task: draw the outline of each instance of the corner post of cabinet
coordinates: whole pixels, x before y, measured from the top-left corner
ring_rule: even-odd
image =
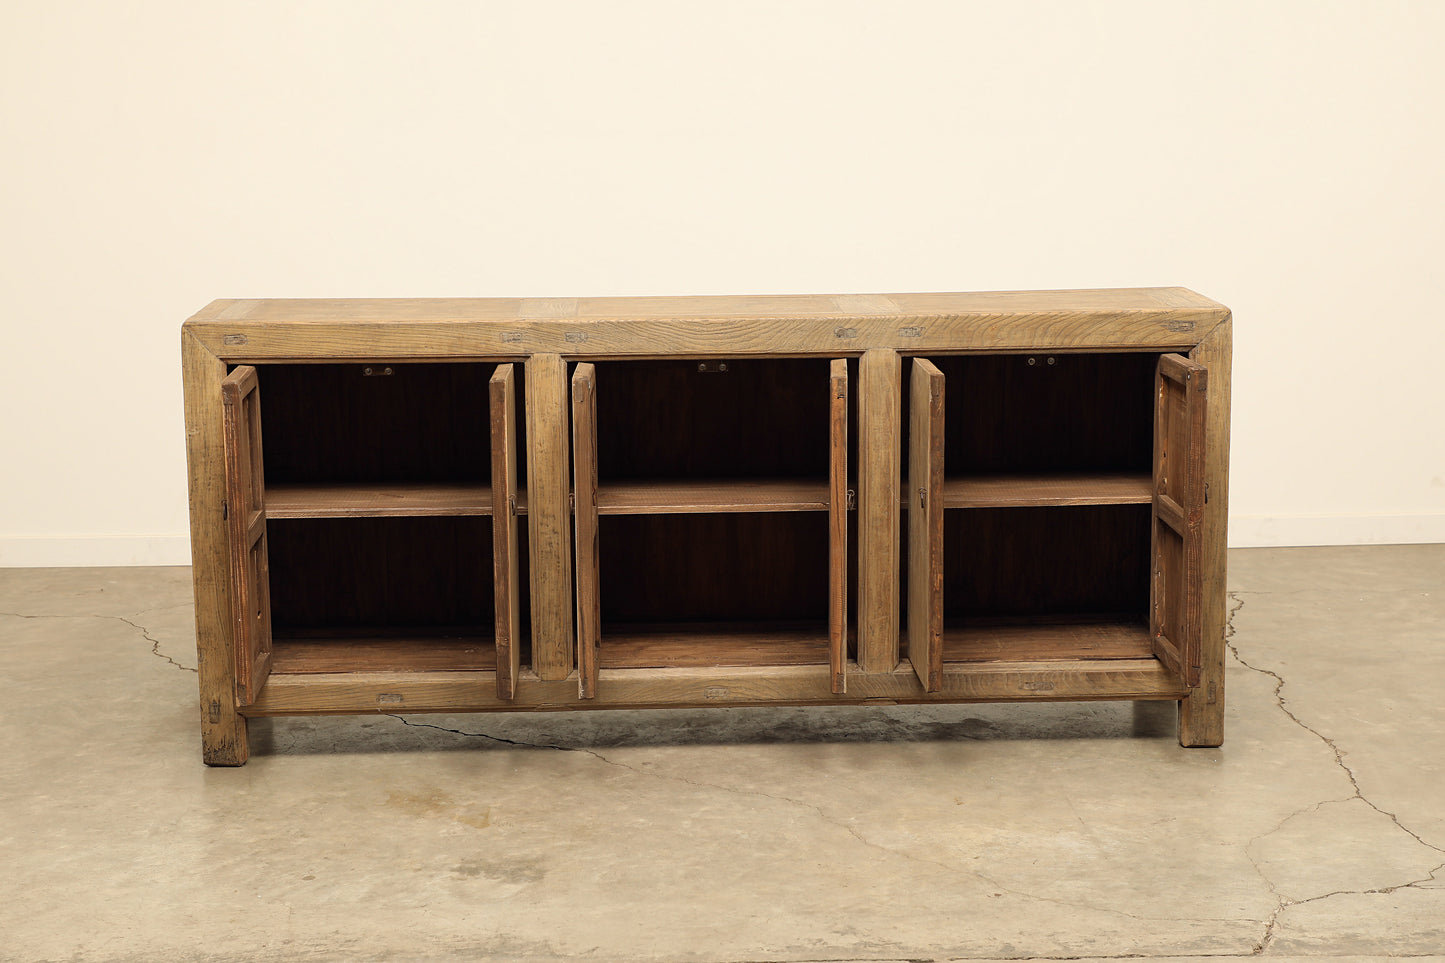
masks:
[[[899,563],[900,553],[901,397],[902,359],[893,349],[871,349],[860,357],[858,397],[859,448],[858,469],[858,573],[857,652],[859,670],[864,673],[892,673],[899,661]]]
[[[189,330],[183,328],[181,339],[193,585],[194,593],[203,761],[212,766],[240,766],[247,761],[249,754],[247,719],[238,712],[235,683],[236,664],[231,619],[230,557],[224,495],[226,487],[221,381],[227,376],[226,364],[199,341]]]
[[[1185,747],[1214,747],[1222,745],[1225,701],[1224,684],[1224,662],[1228,612],[1226,573],[1232,334],[1232,316],[1224,317],[1189,354],[1189,358],[1208,368],[1208,393],[1206,417],[1205,488],[1206,503],[1203,521],[1203,581],[1200,685],[1179,702],[1179,742]]]
[[[574,667],[574,657],[569,450],[569,386],[566,361],[557,354],[534,354],[525,361],[525,415],[527,430],[527,523],[530,565],[532,668],[543,681],[567,679]]]

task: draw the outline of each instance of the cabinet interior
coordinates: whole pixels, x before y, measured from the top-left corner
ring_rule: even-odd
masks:
[[[830,361],[823,359],[693,360],[598,363],[596,367],[596,434],[600,625],[599,665],[603,668],[670,666],[827,664],[829,660]]]
[[[829,482],[832,463],[827,359],[600,361],[595,403],[601,664],[602,668],[816,664],[830,661]],[[495,668],[489,379],[496,366],[483,363],[393,364],[260,364],[276,672]],[[947,662],[1147,657],[1154,353],[943,356],[929,359],[944,376],[943,660]],[[847,478],[857,472],[856,399],[847,400]],[[525,429],[519,376],[515,445],[520,477],[525,477]],[[856,529],[848,525],[846,585],[857,584]],[[902,426],[904,476],[909,466],[910,392],[903,390]],[[522,664],[528,661],[529,592],[520,592]],[[846,624],[856,624],[856,593],[848,592]],[[518,577],[527,585],[525,524]],[[856,658],[856,639],[848,631],[848,655]],[[906,551],[901,598],[908,597]]]
[[[1151,353],[1023,354],[928,356],[946,378],[945,465],[949,479],[987,475],[1042,476],[1095,473],[1148,475],[1151,467],[1153,436],[1153,378],[1158,355]]]
[[[1014,661],[1152,657],[1148,628],[1155,368],[1159,355],[1148,353],[930,356],[943,378],[943,662]],[[906,391],[904,425],[910,425],[909,395]],[[905,494],[922,482],[904,480]],[[909,449],[903,455],[904,475],[909,471]]]
[[[355,364],[265,364],[256,366],[262,399],[274,670],[278,674],[395,670],[496,668],[491,471],[491,425],[487,384],[497,366],[485,363]],[[524,459],[525,443],[519,437],[516,457]],[[521,577],[525,578],[526,551],[523,540]]]

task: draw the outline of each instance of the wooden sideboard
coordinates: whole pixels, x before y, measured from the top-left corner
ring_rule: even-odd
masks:
[[[1231,312],[1220,304],[1182,288],[826,296],[215,301],[183,324],[182,343],[203,752],[212,766],[246,762],[248,718],[283,715],[710,706],[895,704],[1100,699],[1178,701],[1180,744],[1215,747],[1222,741]]]

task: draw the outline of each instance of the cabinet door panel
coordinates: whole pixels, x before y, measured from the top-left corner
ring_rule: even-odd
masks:
[[[515,385],[515,372],[512,363],[498,366],[489,383],[489,400],[491,443],[491,468],[493,499],[493,556],[495,615],[495,638],[497,653],[496,683],[498,698],[514,699],[517,678],[520,670],[520,569],[518,544]]]
[[[925,691],[935,692],[941,689],[943,623],[944,375],[933,363],[921,358],[913,361],[910,390],[908,517],[908,656]]]
[[[846,359],[835,359],[830,365],[830,458],[829,539],[829,638],[831,691],[837,695],[846,692],[847,636],[848,514],[848,421],[849,383]]]
[[[600,640],[600,566],[598,536],[597,490],[598,486],[595,369],[593,363],[578,363],[572,378],[572,407],[575,521],[577,650],[580,698],[588,699],[596,696]]]
[[[255,367],[239,366],[222,381],[223,425],[226,472],[226,513],[228,526],[231,578],[231,612],[236,669],[236,693],[241,706],[254,703],[269,674],[272,656],[272,638],[269,593],[269,566],[266,533],[265,494],[259,384]]]
[[[1152,550],[1151,631],[1156,656],[1189,686],[1198,686],[1200,673],[1203,591],[1203,550],[1202,527],[1206,498],[1204,469],[1207,392],[1207,368],[1176,354],[1160,356],[1156,376]]]

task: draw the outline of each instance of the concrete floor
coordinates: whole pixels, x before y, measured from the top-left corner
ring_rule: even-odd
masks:
[[[0,570],[0,914],[0,960],[454,960],[800,961],[1060,957],[1421,957],[1445,952],[1445,545],[1237,551],[1230,556],[1233,607],[1226,743],[1222,750],[1180,750],[1171,705],[1118,703],[918,708],[744,710],[298,719],[253,724],[253,760],[240,770],[200,765],[188,569]]]

